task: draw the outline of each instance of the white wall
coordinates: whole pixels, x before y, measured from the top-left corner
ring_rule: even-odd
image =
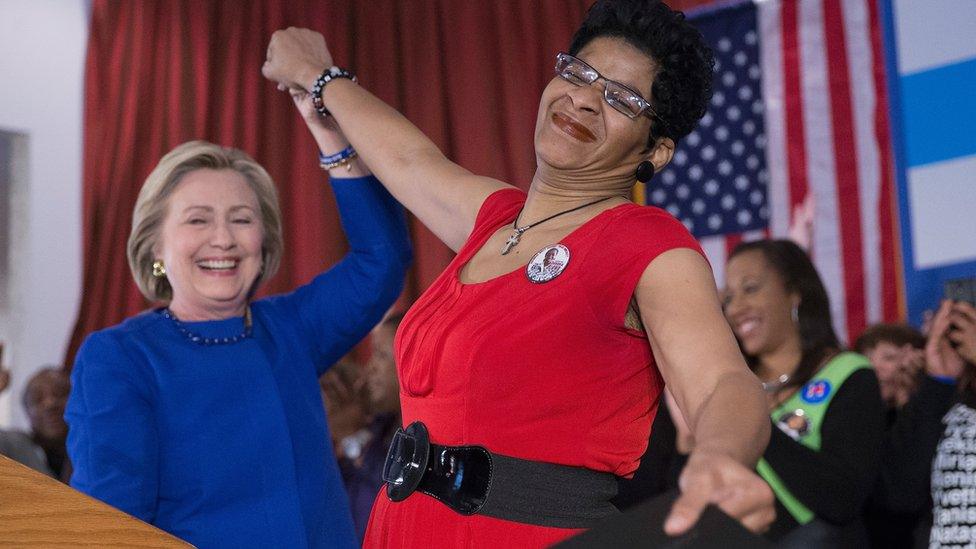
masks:
[[[0,303],[0,341],[5,342],[4,365],[13,372],[13,384],[0,398],[0,426],[27,427],[19,396],[28,377],[40,366],[60,363],[75,319],[80,299],[82,258],[81,189],[83,76],[90,7],[88,0],[0,0],[0,130],[26,134],[27,160],[17,171],[25,175],[14,190],[15,200],[9,221],[0,225],[11,227],[10,275],[0,283],[7,285],[7,299]]]

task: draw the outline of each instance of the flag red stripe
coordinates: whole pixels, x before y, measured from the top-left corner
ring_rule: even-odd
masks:
[[[860,196],[858,176],[858,165],[852,100],[843,11],[839,0],[827,0],[823,3],[825,43],[827,53],[834,155],[835,159],[835,178],[843,260],[843,273],[846,298],[845,305],[848,337],[857,337],[866,326],[865,274],[860,213]]]
[[[867,1],[870,20],[874,86],[876,91],[875,112],[875,135],[878,143],[880,168],[879,220],[881,264],[882,272],[882,313],[884,321],[891,322],[904,318],[904,307],[899,298],[899,274],[901,263],[898,245],[899,238],[894,197],[894,174],[884,53],[882,45],[881,26],[878,2]]]
[[[805,198],[808,189],[806,149],[803,116],[803,103],[802,84],[800,68],[801,64],[799,40],[799,23],[798,2],[787,1],[782,4],[781,18],[782,22],[783,77],[784,87],[787,167],[789,184],[789,197],[790,211]]]
[[[726,235],[725,240],[725,244],[726,258],[730,256],[735,247],[742,242],[743,238],[743,233],[732,234]]]

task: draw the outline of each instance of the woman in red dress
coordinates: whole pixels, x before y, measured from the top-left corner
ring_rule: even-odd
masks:
[[[567,52],[556,56],[556,74],[542,94],[535,134],[537,169],[527,193],[498,180],[475,175],[448,160],[414,125],[358,85],[348,72],[336,67],[321,35],[302,28],[276,32],[272,39],[263,73],[283,87],[312,94],[301,109],[314,135],[322,122],[315,113],[330,114],[390,191],[458,255],[407,314],[397,335],[396,350],[405,433],[396,437],[386,472],[389,488],[377,497],[365,545],[401,547],[463,546],[538,547],[559,541],[613,513],[614,477],[633,475],[643,452],[662,391],[666,384],[699,441],[681,478],[682,492],[664,526],[669,534],[687,531],[707,503],[714,503],[753,530],[762,530],[772,521],[772,493],[751,470],[770,437],[760,383],[747,368],[723,316],[710,270],[697,244],[681,223],[660,209],[634,205],[628,198],[636,178],[645,181],[670,161],[677,141],[694,129],[709,100],[712,58],[699,33],[668,7],[655,1],[597,1]]]

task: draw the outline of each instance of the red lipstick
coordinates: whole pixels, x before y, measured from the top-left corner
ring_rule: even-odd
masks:
[[[552,116],[553,123],[564,132],[576,139],[585,142],[596,142],[596,136],[586,127],[559,113],[554,113]]]

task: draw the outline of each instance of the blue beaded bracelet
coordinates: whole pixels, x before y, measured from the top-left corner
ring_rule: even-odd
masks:
[[[320,152],[319,157],[320,162],[325,163],[330,163],[339,161],[351,157],[355,154],[355,149],[351,146],[349,146],[335,154],[330,155],[326,155]]]
[[[337,167],[345,165],[347,169],[351,169],[349,162],[358,155],[353,146],[349,146],[337,153],[330,155],[326,155],[320,152],[319,155],[320,166],[322,169],[327,171]]]

